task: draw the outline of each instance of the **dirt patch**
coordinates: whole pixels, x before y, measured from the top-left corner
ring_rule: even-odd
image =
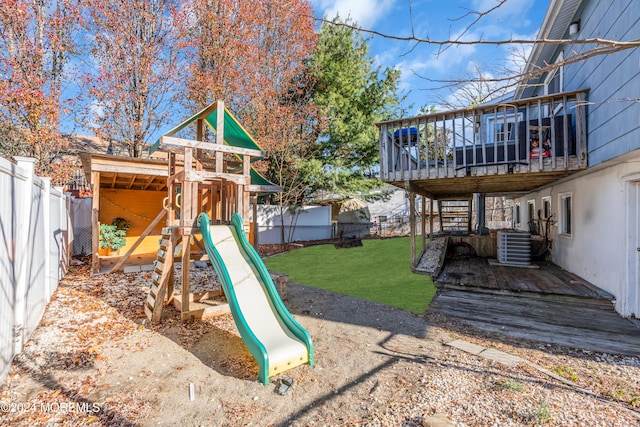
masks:
[[[284,396],[277,394],[278,376],[266,387],[257,381],[257,365],[242,342],[230,315],[193,323],[180,323],[178,312],[167,306],[160,324],[145,328],[142,307],[150,280],[142,273],[90,277],[86,267],[75,267],[61,283],[41,323],[22,354],[17,357],[1,389],[0,425],[141,425],[228,426],[385,425],[421,426],[426,417],[437,416],[459,426],[514,425],[637,425],[640,394],[640,359],[595,353],[502,337],[498,334],[485,334],[438,316],[422,316],[367,301],[294,284],[288,285],[285,303],[296,319],[311,333],[315,347],[316,367],[302,366],[284,373],[296,382]],[[525,358],[592,391],[591,396],[524,364],[510,367],[443,345],[458,338]]]

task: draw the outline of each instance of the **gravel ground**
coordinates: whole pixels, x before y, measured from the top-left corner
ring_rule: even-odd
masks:
[[[278,426],[355,425],[382,426],[515,426],[532,425],[567,426],[640,426],[640,359],[591,352],[489,334],[437,315],[416,315],[390,307],[290,283],[284,299],[291,312],[314,338],[316,367],[302,366],[285,373],[296,381],[291,391],[282,397],[276,393],[279,376],[267,387],[256,381],[257,366],[243,344],[230,315],[193,323],[181,323],[177,311],[166,307],[161,324],[144,327],[142,307],[150,277],[144,273],[89,277],[87,267],[73,267],[56,291],[42,321],[21,355],[17,356],[0,390],[0,425],[91,425]],[[445,345],[452,340],[462,340],[518,356],[526,361],[510,367]],[[192,282],[205,289],[213,270],[192,268]]]

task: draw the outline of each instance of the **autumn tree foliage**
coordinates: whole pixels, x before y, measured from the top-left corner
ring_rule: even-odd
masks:
[[[282,131],[290,127],[290,116],[300,116],[293,113],[293,109],[300,107],[299,98],[291,104],[292,95],[307,84],[304,75],[304,61],[310,56],[316,41],[312,8],[307,1],[295,0],[284,3],[276,0],[261,0],[253,2],[240,2],[232,0],[198,0],[191,3],[190,8],[193,19],[187,38],[190,42],[190,76],[187,80],[187,96],[189,109],[194,112],[220,98],[236,114],[255,137],[268,149],[282,139]],[[295,136],[300,137],[298,125]]]
[[[225,0],[193,0],[189,5],[191,24],[184,29],[183,37],[188,40],[189,72],[184,99],[187,107],[194,113],[209,104],[219,99],[224,100],[227,105],[233,108],[235,96],[239,93],[238,89],[241,85],[241,72],[245,41],[247,37],[243,30],[244,25],[240,2]]]
[[[300,202],[307,186],[306,162],[313,157],[314,146],[321,123],[311,97],[313,83],[307,71],[306,60],[310,57],[316,42],[312,9],[308,2],[300,0],[284,2],[273,0],[261,0],[253,2],[239,2],[232,0],[199,0],[191,3],[192,25],[189,29],[187,39],[191,41],[189,76],[187,86],[188,108],[194,112],[218,99],[222,99],[259,143],[269,152],[269,158],[258,167],[272,180],[285,188],[278,201],[284,206]]]
[[[74,0],[4,0],[0,9],[0,155],[7,157],[21,155],[34,157],[37,161],[36,170],[40,175],[55,175],[64,178],[64,163],[52,162],[66,144],[59,133],[60,116],[70,110],[73,99],[63,99],[64,85],[68,78],[67,66],[71,56],[78,52],[74,39],[80,23],[80,11],[79,2]]]
[[[175,93],[176,83],[181,80],[182,62],[178,33],[183,24],[184,17],[179,2],[171,0],[133,0],[125,2],[118,0],[88,0],[88,9],[90,14],[89,29],[92,38],[91,53],[96,69],[87,75],[85,87],[92,100],[89,110],[91,123],[97,135],[105,139],[117,139],[128,145],[130,155],[135,158],[141,155],[143,146],[155,131],[167,123],[172,105],[168,102]]]

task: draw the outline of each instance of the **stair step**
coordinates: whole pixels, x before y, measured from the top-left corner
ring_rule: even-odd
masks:
[[[160,320],[166,292],[173,267],[173,256],[174,244],[172,238],[172,230],[168,228],[163,228],[163,234],[154,264],[154,268],[151,276],[152,282],[149,287],[149,292],[145,301],[144,306],[145,314],[149,321],[153,322]]]

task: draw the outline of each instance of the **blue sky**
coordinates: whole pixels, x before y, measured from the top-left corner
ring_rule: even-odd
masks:
[[[420,107],[427,105],[439,105],[441,99],[446,98],[451,102],[456,97],[449,89],[437,90],[442,84],[428,81],[420,76],[436,80],[464,79],[475,66],[483,71],[483,75],[494,76],[499,68],[514,61],[508,46],[453,46],[438,54],[438,46],[397,41],[381,37],[367,35],[371,54],[379,65],[386,67],[397,67],[402,73],[400,85],[401,93],[409,95],[404,106],[408,115],[415,115]],[[498,4],[497,0],[310,0],[317,18],[333,18],[338,12],[342,18],[350,17],[363,28],[374,30],[386,34],[401,36],[411,35],[412,24],[416,37],[444,40],[457,37],[477,16],[468,12],[489,10]],[[535,38],[550,0],[507,0],[505,4],[475,24],[462,36],[468,40],[486,39],[501,40],[512,38]],[[64,120],[62,124],[62,130],[91,134],[82,124],[74,129],[72,122]],[[148,140],[153,142],[157,137],[177,124],[172,122],[165,125]]]
[[[512,54],[512,48],[504,46],[464,46],[452,47],[440,53],[438,46],[422,44],[418,45],[374,36],[369,39],[370,52],[383,67],[398,67],[402,72],[401,90],[409,94],[408,101],[414,105],[413,113],[421,106],[439,104],[438,99],[452,97],[449,89],[434,91],[443,84],[428,81],[421,76],[436,80],[464,79],[474,69],[478,68],[488,75],[496,75],[504,64],[511,65],[519,55]],[[444,40],[457,37],[476,19],[477,15],[467,13],[473,11],[486,11],[497,5],[499,0],[310,0],[316,16],[332,19],[338,12],[342,18],[349,16],[363,28],[370,29],[386,34],[405,36],[411,35],[411,22],[416,37]],[[508,0],[501,7],[484,17],[462,36],[466,40],[488,39],[497,40],[507,40],[511,38],[534,38],[541,24],[550,0]]]

